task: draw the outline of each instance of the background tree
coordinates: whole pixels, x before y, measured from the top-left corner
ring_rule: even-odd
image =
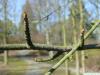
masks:
[[[0,0],[1,2],[0,1],[1,5],[0,3],[1,11],[1,15],[4,15],[0,17],[3,19],[2,20],[1,24],[2,28],[1,30],[2,30],[3,38],[3,42],[4,44],[9,43],[8,41],[12,39],[8,39],[11,34],[13,34],[13,33],[12,29],[16,29],[16,26],[14,26],[14,23],[8,18],[11,17],[11,12],[8,11],[11,10],[11,5],[10,0]],[[4,61],[6,65],[7,63],[7,59],[8,53],[6,50],[4,53]],[[12,10],[13,10],[13,9],[12,8]]]

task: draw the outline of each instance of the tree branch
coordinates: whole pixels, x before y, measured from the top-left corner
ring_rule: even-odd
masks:
[[[56,64],[44,75],[51,75],[61,64],[73,54],[77,51],[81,44],[81,42],[77,42],[79,43],[74,47],[73,47],[71,51],[67,54]],[[88,38],[89,36],[89,34],[90,36],[92,32],[93,32],[100,22],[100,21],[96,23],[95,23],[93,27],[92,25],[92,27],[86,34],[84,38],[84,40]]]
[[[27,42],[28,44],[32,44],[32,46],[30,46],[26,44],[10,44],[0,45],[0,50],[19,50],[23,49],[21,50],[27,49],[40,50],[54,51],[63,51],[67,52],[65,51],[69,52],[71,49],[72,48],[68,48],[61,46],[57,46],[42,44],[35,44],[29,43],[28,39],[29,40],[31,41],[31,38],[29,38],[30,34],[28,29],[28,34],[27,36],[27,31],[25,32],[27,37]],[[94,21],[96,22],[94,26],[93,24],[93,27],[85,34],[84,39],[88,39],[86,38],[89,37],[89,36],[94,30],[98,25],[100,21],[100,20],[96,20],[98,21]],[[92,45],[86,45],[85,44],[84,49],[93,49],[91,48],[96,49],[96,48],[99,49],[100,47],[99,48],[100,45],[96,44],[94,46]],[[98,46],[97,47],[97,45],[98,45]],[[80,49],[79,48],[79,50],[80,50]]]

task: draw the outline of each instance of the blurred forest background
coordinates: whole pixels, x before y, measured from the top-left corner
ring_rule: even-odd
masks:
[[[24,3],[22,7],[21,6],[19,12],[18,10],[18,4],[16,4],[17,0],[11,1],[13,0],[0,0],[0,43],[3,43],[4,35],[7,35],[5,36],[7,43],[21,43],[25,42],[24,37],[24,32],[23,17],[23,13],[25,10],[28,14],[29,22],[30,24],[32,40],[36,43],[46,43],[46,33],[50,34],[49,35],[49,40],[51,44],[59,45],[63,45],[63,25],[65,26],[66,36],[66,40],[67,44],[73,44],[73,30],[75,29],[77,38],[79,35],[79,30],[80,24],[79,26],[80,16],[80,9],[78,0],[50,0],[52,1],[46,0],[23,0],[24,2],[22,3]],[[99,4],[100,0],[83,0],[82,2],[82,6],[83,12],[82,10],[83,15],[85,31],[89,30],[90,26],[90,23],[95,20],[99,19],[99,12],[100,8]],[[92,38],[97,39],[99,39],[99,29],[98,27],[92,36]],[[73,26],[73,17],[75,20],[75,26]],[[19,14],[21,14],[21,17],[19,17]],[[16,12],[17,10],[18,12]]]
[[[26,12],[27,12],[29,20],[31,34],[32,40],[35,43],[48,44],[52,45],[65,46],[72,46],[76,44],[79,41],[80,37],[80,22],[82,19],[82,25],[84,25],[85,33],[91,28],[92,24],[93,21],[98,20],[100,19],[100,0],[20,0],[0,0],[0,44],[12,44],[16,43],[20,44],[22,43],[26,43],[24,31],[23,13]],[[88,60],[88,62],[85,62],[89,69],[87,70],[95,70],[100,72],[100,52],[97,51],[99,50],[94,50],[90,52],[89,51],[85,51],[85,55]],[[86,42],[87,43],[96,43],[100,41],[100,25],[93,33],[90,37]],[[45,53],[48,54],[48,52],[38,51],[37,50],[37,54]],[[90,62],[94,60],[94,64]],[[78,54],[81,56],[80,51]],[[21,3],[23,3],[24,4],[20,6]],[[51,55],[53,55],[53,52],[51,52]],[[95,66],[93,67],[91,69],[91,66]],[[74,58],[75,60],[75,56],[74,54]],[[20,8],[20,10],[17,9]],[[77,57],[76,58],[77,60]]]
[[[78,0],[50,0],[52,1],[46,0],[23,0],[24,2],[22,3],[24,3],[22,7],[19,7],[23,9],[21,9],[17,12],[19,6],[16,4],[17,0],[11,1],[13,0],[0,0],[0,43],[3,43],[4,41],[4,36],[5,34],[6,42],[9,43],[21,43],[25,42],[24,37],[24,32],[23,17],[23,13],[25,10],[28,14],[29,22],[30,24],[32,40],[36,43],[46,43],[46,33],[49,34],[49,42],[52,44],[59,45],[63,45],[63,24],[65,29],[66,35],[66,40],[67,44],[73,44],[73,30],[77,31],[76,32],[76,35],[78,38],[79,34],[79,30],[80,24],[79,26],[80,16],[80,9]],[[85,31],[89,30],[90,26],[90,23],[95,20],[99,19],[99,12],[100,8],[99,4],[100,0],[92,0],[94,1],[88,0],[83,0],[82,3],[82,11],[84,22],[83,22],[85,29]],[[93,35],[91,37],[95,39],[99,39],[99,28],[97,28]],[[75,26],[73,26],[73,19],[75,19]],[[19,14],[21,14],[21,17],[19,17]],[[11,39],[12,38],[14,39]]]

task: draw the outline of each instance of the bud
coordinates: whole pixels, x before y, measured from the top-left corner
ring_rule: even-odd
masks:
[[[25,11],[23,14],[24,18],[28,17],[27,16],[27,13]]]

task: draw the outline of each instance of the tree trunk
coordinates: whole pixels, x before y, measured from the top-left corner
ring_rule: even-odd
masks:
[[[75,56],[76,60],[76,75],[80,75],[80,71],[79,60],[79,55],[77,50],[75,54],[76,58]]]
[[[47,30],[46,35],[46,41],[47,45],[50,45],[49,38],[49,32]],[[49,57],[52,58],[53,56],[53,51],[49,51]]]
[[[73,8],[72,10],[73,6],[71,9],[72,14],[70,15],[72,15],[72,19],[73,29],[73,46],[77,44],[77,34],[76,36],[77,33],[76,28],[75,15],[75,10]],[[79,60],[79,56],[78,51],[75,52],[75,56],[76,62],[75,61],[76,69],[76,75],[80,75],[80,71]],[[74,5],[74,2],[71,4]]]
[[[8,51],[5,50],[4,53],[4,64],[7,65],[8,63]]]
[[[82,0],[79,0],[79,4],[80,14],[80,32],[84,29],[83,20],[83,11]],[[85,71],[85,52],[83,51],[81,51],[81,55],[82,59],[81,57],[82,62],[81,60],[82,68],[82,73],[83,71],[82,75]],[[83,31],[83,35],[82,35],[80,41],[81,41],[81,45],[83,48],[84,42],[83,37],[84,37],[84,33]],[[81,35],[82,33],[79,34]]]
[[[5,0],[3,1],[4,5],[3,3],[4,13],[4,22],[5,20],[4,27],[4,44],[7,44],[7,13],[8,15],[7,8],[7,4],[8,0]],[[4,64],[7,65],[8,61],[8,51],[5,50],[4,53]]]

